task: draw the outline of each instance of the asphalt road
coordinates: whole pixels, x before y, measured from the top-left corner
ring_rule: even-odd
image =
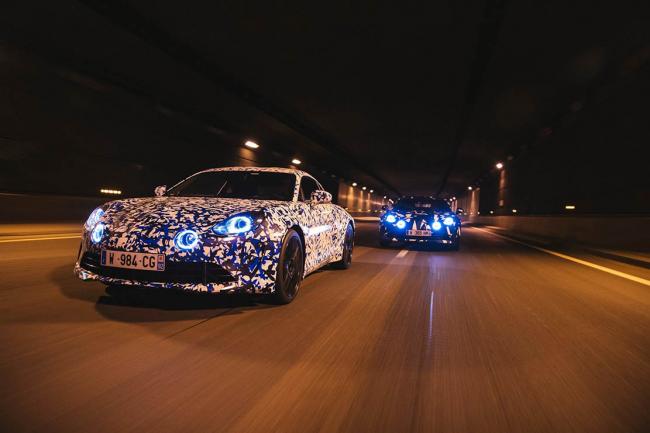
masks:
[[[376,225],[361,222],[352,268],[346,271],[325,270],[307,277],[294,304],[278,306],[230,298],[143,294],[122,299],[107,295],[103,284],[78,282],[71,273],[79,239],[55,239],[0,243],[0,430],[4,432],[317,432],[638,432],[650,430],[650,287],[526,247],[467,227],[460,252],[388,249],[376,247]],[[647,279],[649,270],[602,260],[597,263]]]

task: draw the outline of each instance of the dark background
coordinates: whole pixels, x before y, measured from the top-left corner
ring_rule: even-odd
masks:
[[[471,185],[481,188],[480,212],[508,213],[514,207],[521,214],[563,213],[565,204],[574,204],[578,213],[649,213],[648,167],[650,72],[650,8],[649,2],[486,1],[327,3],[299,2],[180,2],[65,0],[55,2],[25,1],[4,3],[0,9],[0,191],[94,196],[101,187],[121,189],[126,196],[150,194],[156,184],[171,184],[199,169],[225,165],[288,165],[294,156],[304,161],[303,167],[336,192],[338,183],[356,181],[383,194],[427,194],[458,197]],[[254,152],[241,146],[246,139],[255,139],[262,147]],[[505,163],[505,174],[493,168],[497,160]],[[499,176],[506,177],[499,193]]]

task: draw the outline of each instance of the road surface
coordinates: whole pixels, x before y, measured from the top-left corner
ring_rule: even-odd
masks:
[[[377,248],[376,223],[360,222],[353,266],[348,271],[325,270],[307,277],[294,304],[279,306],[230,298],[143,294],[125,298],[107,295],[103,284],[80,282],[71,275],[79,239],[69,238],[0,243],[0,402],[0,430],[6,432],[261,432],[642,432],[650,428],[650,287],[467,227],[460,252]],[[650,280],[648,269],[587,257],[600,265]]]

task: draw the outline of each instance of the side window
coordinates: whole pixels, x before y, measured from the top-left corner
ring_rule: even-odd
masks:
[[[300,197],[299,197],[301,201],[306,201],[310,200],[312,192],[316,190],[320,189],[318,185],[314,179],[306,176],[301,177],[300,192]]]

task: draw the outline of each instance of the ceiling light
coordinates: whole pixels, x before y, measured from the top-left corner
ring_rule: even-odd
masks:
[[[291,162],[296,165],[300,165],[301,164],[301,160],[300,160],[296,158],[293,158]]]
[[[256,142],[248,140],[243,144],[247,147],[252,149],[256,149],[260,147],[259,146]]]
[[[121,195],[122,193],[122,191],[113,189],[102,188],[101,190],[100,188],[100,192],[104,194],[117,195]]]

